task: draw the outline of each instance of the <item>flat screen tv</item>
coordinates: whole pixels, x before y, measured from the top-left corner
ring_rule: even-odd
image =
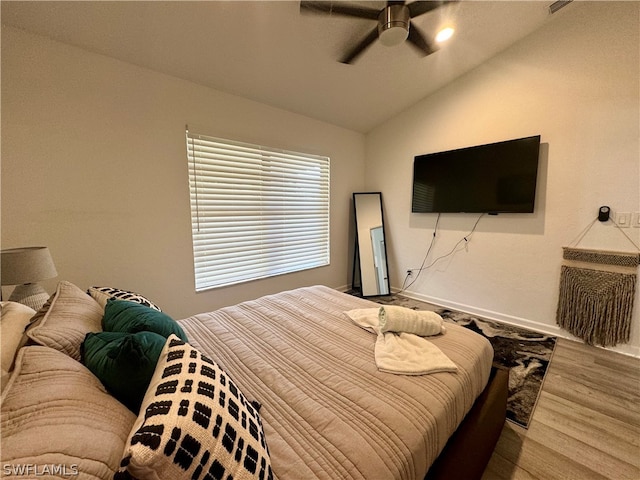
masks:
[[[540,135],[441,152],[421,155],[414,157],[412,213],[447,213],[451,212],[464,213],[530,213],[534,211],[540,140]]]

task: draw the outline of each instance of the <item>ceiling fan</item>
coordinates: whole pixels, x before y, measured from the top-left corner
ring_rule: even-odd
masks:
[[[339,61],[346,64],[352,63],[378,38],[382,44],[389,46],[398,45],[406,40],[424,56],[434,53],[437,49],[413,23],[412,19],[427,13],[452,1],[417,1],[407,4],[403,1],[387,1],[385,7],[380,10],[364,6],[339,2],[300,0],[300,13],[310,13],[345,16],[377,20],[377,26],[364,38],[347,52]]]

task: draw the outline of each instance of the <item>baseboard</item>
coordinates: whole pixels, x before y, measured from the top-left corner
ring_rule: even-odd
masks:
[[[414,292],[403,291],[402,295],[412,299],[433,304],[443,308],[447,308],[512,325],[533,330],[550,335],[568,339],[574,341],[583,342],[583,340],[574,336],[557,326],[553,325],[544,324],[519,317],[508,315],[493,311],[479,308]],[[640,358],[640,347],[628,345],[619,345],[615,347],[596,347],[634,357]],[[399,289],[392,289],[393,293],[397,293]]]

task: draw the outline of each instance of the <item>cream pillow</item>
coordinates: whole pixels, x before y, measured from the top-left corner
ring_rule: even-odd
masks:
[[[19,347],[26,342],[25,328],[36,313],[36,311],[25,305],[14,302],[6,301],[0,303],[0,338],[1,344],[0,348],[2,373],[4,374],[12,370],[15,356]]]
[[[87,333],[102,331],[101,322],[104,311],[97,302],[89,295],[76,286],[66,281],[60,281],[56,290],[45,305],[32,320],[32,324],[27,331],[28,337],[36,343],[44,346],[48,346],[67,354],[76,360],[81,361],[80,347]]]
[[[96,377],[81,364],[65,354],[47,347],[34,345],[23,347],[18,353],[15,369],[6,388],[2,393],[1,418],[2,443],[1,460],[3,469],[31,465],[33,478],[53,478],[43,473],[52,468],[65,469],[61,477],[93,479],[111,479],[118,466],[124,446],[136,416],[110,395]]]

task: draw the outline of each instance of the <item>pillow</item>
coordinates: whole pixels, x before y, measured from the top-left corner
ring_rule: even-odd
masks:
[[[166,338],[173,333],[183,340],[187,341],[186,335],[178,323],[168,315],[164,313],[138,303],[123,300],[109,299],[106,304],[102,322],[102,326],[105,331],[114,331],[131,333],[135,333],[141,331],[149,331],[157,333]]]
[[[110,287],[100,287],[92,286],[86,292],[99,303],[103,309],[105,308],[106,302],[111,298],[113,298],[135,302],[149,307],[159,311],[161,310],[158,306],[140,294],[126,290]]]
[[[19,351],[14,372],[6,388],[2,393],[0,426],[2,433],[1,465],[5,468],[32,466],[25,478],[40,478],[35,469],[45,478],[54,477],[42,474],[47,468],[60,467],[59,476],[72,478],[101,479],[111,478],[118,467],[127,438],[137,417],[108,393],[98,379],[81,364],[61,352],[43,346],[26,346]]]
[[[114,480],[136,479],[141,480],[164,478],[175,480],[198,478],[232,478],[236,480],[259,479],[273,479],[271,465],[260,416],[231,379],[217,364],[172,334],[166,342],[150,385],[124,451],[121,467]]]
[[[1,343],[0,348],[2,377],[13,369],[13,365],[18,349],[26,343],[25,327],[29,324],[30,320],[37,312],[28,306],[15,302],[10,301],[0,302],[0,339]]]
[[[63,280],[58,285],[56,290],[47,302],[33,318],[31,324],[27,330],[27,336],[36,343],[44,346],[48,346],[64,353],[79,361],[81,357],[80,352],[80,347],[87,333],[102,331],[101,322],[103,314],[103,310],[96,301],[76,286]]]
[[[146,331],[137,333],[109,332],[88,333],[81,347],[82,361],[102,382],[113,395],[132,411],[137,414],[154,371],[159,357],[166,341],[164,337],[156,333]]]

